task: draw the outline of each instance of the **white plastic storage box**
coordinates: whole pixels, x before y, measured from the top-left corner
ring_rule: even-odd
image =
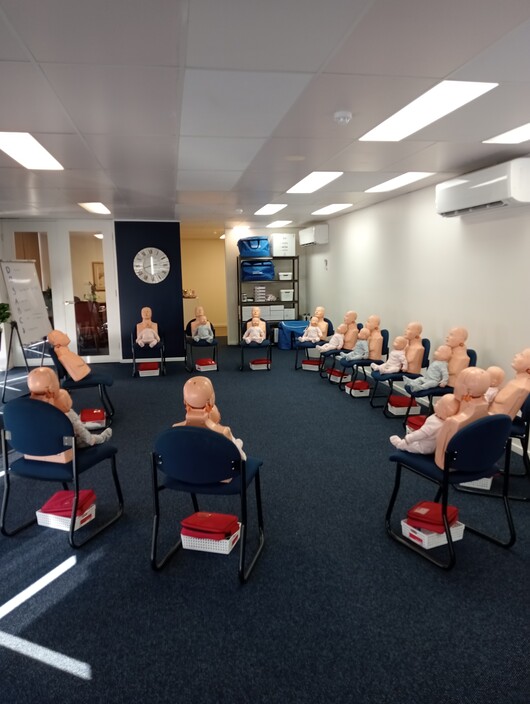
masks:
[[[229,554],[237,543],[239,541],[241,524],[239,522],[239,527],[237,531],[228,538],[223,540],[213,540],[206,538],[197,538],[185,535],[181,533],[182,547],[185,549],[208,552],[223,554]]]
[[[70,527],[70,517],[57,515],[40,511],[36,511],[37,523],[42,526],[53,528],[65,531],[69,531]],[[74,528],[76,531],[94,519],[96,511],[96,506],[95,503],[90,506],[81,514],[77,515]]]
[[[294,296],[294,292],[293,289],[281,289],[280,292],[280,299],[283,301],[293,301]]]
[[[291,256],[295,256],[295,250],[296,246],[295,235],[294,233],[273,233],[271,237],[272,253],[271,251],[273,257]]]
[[[295,309],[293,308],[284,308],[284,312],[283,317],[284,320],[295,320]]]
[[[294,278],[292,272],[279,272],[278,277],[280,281],[290,281]]]
[[[447,539],[445,532],[441,533],[436,533],[423,528],[421,529],[409,525],[406,519],[401,521],[402,530],[402,534],[413,542],[418,544],[425,549],[430,549],[447,544]],[[463,537],[465,525],[458,521],[456,521],[450,528],[451,536],[453,541],[461,540]]]

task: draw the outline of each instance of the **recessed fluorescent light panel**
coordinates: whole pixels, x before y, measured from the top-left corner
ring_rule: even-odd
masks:
[[[494,137],[483,141],[483,143],[518,144],[530,140],[530,123],[518,127]]]
[[[318,172],[316,171],[311,173],[287,191],[287,193],[312,193],[326,185],[341,176],[344,172]]]
[[[99,214],[110,214],[111,211],[103,204],[98,202],[88,202],[84,203],[77,203],[86,210],[92,213]]]
[[[21,132],[0,132],[0,149],[13,159],[26,168],[32,170],[63,170],[63,166],[30,134]]]
[[[327,215],[335,213],[350,207],[354,204],[348,203],[346,204],[331,204],[318,210],[312,212],[311,215]]]
[[[399,141],[477,98],[496,87],[498,83],[455,81],[443,81],[431,89],[360,138],[360,141]]]
[[[267,204],[258,210],[253,214],[258,215],[270,215],[274,214],[287,207],[287,204]]]
[[[383,192],[395,190],[409,184],[428,177],[429,176],[433,175],[434,172],[408,172],[368,189],[364,192],[369,193]]]
[[[268,228],[277,228],[284,227],[292,223],[292,220],[278,220],[271,223],[266,226]]]

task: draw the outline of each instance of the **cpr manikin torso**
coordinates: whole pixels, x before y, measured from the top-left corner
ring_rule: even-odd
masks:
[[[408,342],[407,347],[405,351],[407,359],[407,372],[410,374],[420,374],[421,372],[424,353],[424,347],[421,339],[422,329],[423,329],[421,324],[417,322],[410,322],[406,329],[404,335]]]
[[[325,339],[328,335],[328,322],[324,319],[325,313],[325,308],[321,306],[316,306],[313,316],[317,318],[318,322],[318,326],[322,332],[322,339]]]
[[[370,315],[364,326],[370,330],[370,336],[368,341],[369,349],[369,359],[374,360],[381,359],[382,353],[383,340],[380,328],[380,317],[376,315]]]
[[[498,392],[490,406],[489,411],[491,414],[502,413],[509,415],[512,419],[516,416],[530,392],[530,348],[526,348],[521,352],[516,354],[511,365],[515,372],[515,378],[508,382]]]
[[[265,321],[261,319],[261,309],[257,306],[253,306],[251,313],[251,319],[247,322],[246,329],[248,330],[252,325],[252,320],[256,318],[260,320],[260,327],[265,337],[267,330]]]
[[[464,327],[455,327],[450,330],[446,339],[446,344],[451,347],[452,353],[448,363],[449,380],[448,382],[449,386],[454,387],[456,379],[460,372],[469,366],[470,359],[467,353],[466,344],[468,332]]]
[[[354,311],[347,311],[344,317],[344,323],[347,327],[346,333],[344,335],[344,343],[343,348],[351,351],[354,348],[358,338],[358,332],[359,332],[356,321],[357,321],[357,313]]]
[[[439,468],[444,469],[445,451],[450,440],[458,431],[472,422],[486,416],[488,412],[488,404],[484,398],[484,394],[490,386],[490,376],[486,371],[477,367],[468,367],[460,372],[456,380],[454,388],[454,395],[459,403],[459,411],[445,421],[438,435],[435,453],[435,462]]]
[[[79,381],[89,375],[91,371],[90,367],[86,363],[80,356],[73,352],[68,347],[70,341],[69,337],[64,333],[58,330],[54,330],[48,334],[47,340],[53,347],[58,359],[69,375],[75,381]]]

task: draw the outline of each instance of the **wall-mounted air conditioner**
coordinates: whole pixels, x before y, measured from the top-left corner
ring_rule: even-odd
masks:
[[[321,223],[303,229],[299,231],[299,244],[302,246],[321,244],[327,244],[329,239],[328,227],[328,223]]]
[[[447,217],[508,206],[530,204],[530,158],[518,158],[513,160],[464,175],[440,184],[436,185],[436,210],[438,214]]]

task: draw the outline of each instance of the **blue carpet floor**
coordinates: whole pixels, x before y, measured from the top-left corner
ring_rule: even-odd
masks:
[[[400,423],[371,408],[367,399],[353,399],[314,373],[293,370],[294,352],[274,350],[272,372],[238,371],[239,349],[222,346],[219,371],[211,373],[223,422],[243,441],[247,453],[261,457],[266,547],[248,583],[242,587],[237,580],[237,550],[228,556],[181,551],[161,574],[151,571],[149,559],[152,512],[149,455],[155,435],[183,417],[182,387],[188,376],[181,363],[169,363],[167,377],[130,378],[130,365],[102,365],[116,379],[110,391],[116,410],[112,441],[119,449],[117,462],[125,498],[125,515],[115,526],[77,553],[70,550],[65,533],[36,526],[13,538],[0,537],[0,702],[9,704],[109,702],[267,704],[347,702],[357,704],[526,704],[530,701],[529,644],[530,505],[518,502],[512,506],[519,539],[511,550],[501,549],[467,533],[456,546],[457,564],[450,573],[442,572],[390,540],[384,531],[384,517],[393,482],[388,435],[402,432]],[[502,511],[498,501],[460,494],[452,497],[463,517],[496,529]],[[56,489],[13,481],[14,507],[29,514]],[[77,564],[21,605],[3,608],[11,599],[74,554]],[[175,535],[179,519],[193,511],[188,497],[163,496],[167,514],[161,537],[169,542]],[[433,494],[432,486],[406,475],[400,511]],[[99,518],[110,508],[108,471],[103,467],[91,472],[89,486],[97,490]],[[75,409],[99,405],[95,390],[74,393]],[[202,504],[204,508],[237,513],[235,502],[215,498]],[[521,469],[520,456],[514,455],[514,468]]]

